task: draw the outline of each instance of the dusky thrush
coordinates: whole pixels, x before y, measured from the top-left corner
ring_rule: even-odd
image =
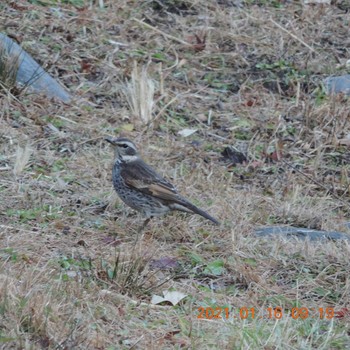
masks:
[[[132,208],[144,215],[146,219],[140,229],[144,228],[151,218],[155,216],[161,216],[173,210],[177,210],[185,212],[195,213],[213,222],[214,224],[219,225],[219,221],[214,218],[204,211],[194,205],[186,199],[179,195],[175,187],[160,175],[141,158],[134,143],[128,139],[123,137],[117,138],[108,137],[104,139],[114,146],[115,154],[115,160],[112,173],[113,184],[117,193],[123,202]]]

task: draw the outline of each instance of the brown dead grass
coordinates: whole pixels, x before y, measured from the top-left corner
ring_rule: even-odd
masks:
[[[76,99],[72,105],[66,106],[35,95],[19,95],[16,99],[2,91],[0,101],[0,280],[0,340],[3,348],[82,349],[255,348],[276,349],[293,348],[342,349],[349,346],[348,319],[322,320],[310,317],[305,320],[293,320],[288,314],[293,307],[340,309],[349,305],[349,245],[345,242],[309,242],[278,239],[258,239],[252,231],[261,225],[283,224],[332,230],[343,228],[348,212],[348,170],[349,100],[343,96],[325,97],[320,84],[321,78],[333,73],[344,73],[348,54],[347,15],[335,6],[303,6],[298,2],[282,2],[280,10],[272,2],[242,1],[242,7],[228,2],[204,1],[189,2],[159,1],[104,1],[105,10],[94,4],[80,9],[68,4],[54,5],[55,10],[26,1],[5,1],[0,7],[2,30],[18,39],[22,46],[68,87]],[[135,244],[137,228],[142,219],[120,203],[111,186],[112,151],[103,140],[104,135],[128,135],[138,144],[145,158],[176,184],[180,191],[222,222],[221,228],[214,227],[200,217],[177,214],[154,220]],[[132,77],[135,60],[155,83],[154,101],[144,101],[152,110],[153,122],[147,127],[142,119],[133,113],[124,92],[124,82]],[[208,307],[230,307],[232,315],[241,307],[256,308],[256,319],[197,320],[199,306]],[[188,297],[176,307],[150,304],[151,296],[169,288],[186,293]],[[228,144],[243,150],[249,159],[247,164],[230,167],[220,160],[222,151]],[[177,271],[151,269],[149,261],[170,256],[181,265]],[[281,306],[285,314],[281,320],[266,319],[266,308]],[[222,261],[223,269],[217,276],[205,269],[214,261]],[[194,135],[183,139],[177,132],[185,128],[199,129]],[[119,276],[109,276],[119,255]],[[128,276],[133,279],[130,285],[124,281]],[[30,152],[18,152],[30,146]]]

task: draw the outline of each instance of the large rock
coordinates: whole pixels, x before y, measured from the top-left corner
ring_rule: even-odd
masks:
[[[0,32],[0,43],[6,50],[8,55],[13,59],[14,63],[18,62],[19,65],[16,79],[17,83],[23,86],[27,86],[34,91],[46,94],[49,98],[54,97],[66,103],[70,102],[71,97],[67,90],[62,86],[52,77],[20,46],[10,38]]]

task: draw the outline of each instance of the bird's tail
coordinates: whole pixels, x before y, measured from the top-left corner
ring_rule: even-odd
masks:
[[[213,222],[214,224],[219,225],[220,225],[220,222],[210,215],[203,210],[197,207],[188,201],[187,200],[183,200],[181,203],[181,205],[193,212]]]

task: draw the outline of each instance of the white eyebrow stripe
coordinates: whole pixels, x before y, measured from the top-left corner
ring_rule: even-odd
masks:
[[[126,145],[131,148],[136,150],[136,149],[135,145],[131,142],[125,141],[121,141],[123,142],[117,142],[118,145],[123,146],[121,145]]]
[[[122,161],[128,162],[132,161],[136,161],[138,158],[138,156],[136,155],[122,155],[121,157]]]

